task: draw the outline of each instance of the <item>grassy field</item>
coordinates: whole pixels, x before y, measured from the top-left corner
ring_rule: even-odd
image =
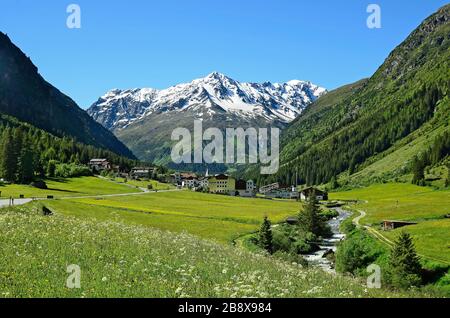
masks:
[[[432,188],[415,186],[411,184],[395,183],[390,184],[381,184],[349,191],[333,193],[330,194],[330,199],[360,200],[367,202],[358,204],[354,208],[365,211],[368,215],[359,222],[362,224],[369,225],[377,228],[382,220],[401,220],[418,222],[418,224],[402,228],[387,232],[380,232],[386,237],[393,240],[400,231],[404,230],[412,234],[419,253],[434,259],[438,259],[450,264],[450,219],[445,219],[444,216],[450,213],[450,190],[433,190]]]
[[[112,221],[100,221],[57,214],[50,216],[42,216],[37,207],[41,202],[0,211],[0,293],[0,297],[374,297],[429,296],[418,292],[398,294],[392,291],[369,289],[356,280],[346,277],[327,274],[321,270],[303,269],[296,264],[285,263],[269,257],[248,252],[234,247],[203,240],[187,234],[176,234],[144,226],[129,225]],[[80,289],[65,287],[69,276],[66,268],[72,264],[78,265],[81,271]]]
[[[177,232],[187,232],[203,238],[211,239],[221,242],[229,242],[242,235],[257,230],[265,214],[274,222],[284,221],[287,216],[294,215],[298,212],[300,205],[296,202],[276,201],[270,200],[246,198],[241,198],[184,191],[163,192],[121,197],[95,198],[60,200],[45,203],[56,212],[66,215],[95,218],[101,220],[114,220],[131,224],[144,225]]]
[[[141,192],[141,190],[132,188],[95,177],[79,177],[81,178],[58,179],[51,179],[45,180],[48,189],[44,190],[25,185],[19,185],[15,184],[9,185],[0,185],[1,196],[2,198],[17,197],[22,194],[27,198],[37,197],[36,198],[45,197],[48,195],[53,195],[57,198],[60,197],[93,195],[112,194],[126,193]]]
[[[176,188],[172,184],[162,183],[155,180],[144,181],[132,180],[128,179],[126,182],[127,185],[138,187],[145,188],[147,189],[148,185],[152,184],[152,189],[155,190],[168,190]],[[125,179],[123,178],[115,178],[114,181],[121,183],[125,183]]]

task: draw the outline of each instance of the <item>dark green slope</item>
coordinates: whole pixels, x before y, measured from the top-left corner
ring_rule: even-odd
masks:
[[[345,123],[345,119],[350,120],[350,117],[342,107],[334,107],[337,105],[351,101],[352,96],[366,85],[368,79],[364,79],[352,84],[350,84],[329,92],[307,108],[302,114],[293,121],[283,133],[281,142],[281,146],[283,150],[283,158],[292,159],[300,155],[315,143],[336,130],[337,124],[341,125]]]
[[[110,132],[92,119],[85,111],[78,107],[74,101],[47,82],[39,75],[37,67],[33,65],[31,61],[19,48],[14,45],[6,35],[0,32],[0,113],[12,116],[58,136],[70,136],[83,143],[110,150],[118,154],[133,158],[131,151],[125,146]]]
[[[295,175],[299,175],[297,182],[301,183],[318,184],[330,181],[334,177],[345,171],[352,174],[363,168],[369,159],[382,153],[395,146],[397,142],[427,126],[441,127],[443,131],[448,131],[449,112],[450,68],[450,5],[447,5],[427,19],[399,46],[391,53],[384,63],[371,78],[339,89],[320,99],[309,107],[307,111],[294,122],[290,126],[283,134],[283,145],[280,159],[281,167],[278,174],[269,178],[287,182],[295,182]]]

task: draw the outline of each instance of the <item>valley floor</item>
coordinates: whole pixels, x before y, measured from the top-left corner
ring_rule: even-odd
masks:
[[[50,190],[39,190],[29,187],[12,185],[2,186],[3,197],[22,195],[37,197],[52,193],[56,200],[40,200],[20,206],[0,209],[0,297],[397,297],[424,297],[431,296],[422,291],[398,293],[390,290],[368,290],[362,281],[345,276],[328,274],[318,269],[306,269],[295,263],[287,263],[268,256],[243,250],[230,244],[236,237],[257,230],[265,214],[274,222],[282,222],[288,216],[297,214],[299,202],[241,198],[182,191],[136,192],[136,187],[145,187],[141,184],[131,186],[96,178],[79,178],[64,180],[49,180]],[[81,288],[67,288],[66,283],[70,275],[67,271],[69,265],[79,266],[81,273]],[[41,209],[45,205],[54,215],[44,216]],[[355,196],[352,192],[332,195],[336,197]]]
[[[185,233],[177,234],[145,226],[129,225],[120,222],[68,216],[63,214],[44,216],[40,213],[38,202],[29,205],[0,210],[0,297],[351,297],[428,296],[420,293],[397,293],[384,290],[368,289],[358,281],[344,276],[332,275],[316,269],[303,269],[299,265],[282,262],[267,256],[248,252],[231,246],[200,239]],[[71,268],[80,268],[80,288],[68,288],[72,279]]]

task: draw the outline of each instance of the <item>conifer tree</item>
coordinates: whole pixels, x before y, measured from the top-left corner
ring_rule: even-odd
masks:
[[[396,241],[390,255],[390,266],[391,282],[395,287],[402,288],[408,288],[414,286],[419,286],[421,282],[421,268],[420,259],[416,253],[413,241],[410,235],[405,232],[401,232]]]
[[[1,151],[0,156],[1,160],[0,161],[0,175],[6,180],[11,182],[15,181],[16,172],[17,168],[17,161],[16,150],[14,144],[14,137],[12,132],[10,128],[6,128],[2,134],[1,143],[2,146],[0,150]]]
[[[425,181],[424,168],[425,170],[425,162],[423,158],[420,158],[416,156],[414,159],[412,168],[413,176],[412,183],[418,185],[424,185]]]
[[[22,141],[22,150],[21,148],[20,153],[18,160],[17,181],[21,183],[27,183],[32,181],[34,177],[35,166],[34,163],[34,158],[33,145],[27,140]]]
[[[318,230],[318,218],[319,208],[315,193],[314,190],[307,202],[304,206],[302,211],[300,211],[299,216],[299,223],[302,228],[305,232],[309,232],[317,234]]]
[[[259,232],[259,240],[258,240],[260,247],[264,249],[270,253],[271,255],[273,252],[273,237],[271,227],[271,223],[267,216],[265,216]]]
[[[445,182],[445,187],[449,187],[450,185],[450,164],[448,164],[446,168],[447,168],[447,174]]]

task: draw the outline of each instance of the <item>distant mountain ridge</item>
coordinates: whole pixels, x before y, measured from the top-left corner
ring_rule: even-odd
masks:
[[[38,72],[38,68],[30,60],[18,47],[14,45],[6,34],[0,32],[0,113],[14,117],[60,137],[66,135],[74,138],[79,142],[97,147],[106,149],[130,158],[135,158],[130,150],[117,139],[113,134],[96,122],[70,98],[44,80]]]
[[[304,107],[326,93],[325,89],[309,82],[294,80],[282,84],[266,82],[261,84],[255,83],[244,83],[236,81],[220,73],[214,72],[203,78],[195,80],[190,83],[180,84],[164,90],[159,90],[148,88],[124,90],[114,89],[103,96],[88,109],[88,113],[107,128],[112,130],[125,128],[134,122],[156,113],[175,111],[183,111],[187,109],[197,109],[200,118],[203,111],[216,112],[228,112],[245,117],[251,116],[260,117],[268,122],[275,121],[286,123],[291,121],[300,114]]]
[[[294,80],[283,84],[261,83],[241,83],[222,74],[214,72],[203,78],[187,83],[174,86],[164,90],[157,90],[149,88],[126,90],[112,90],[103,96],[87,110],[90,115],[105,127],[111,130],[142,160],[155,161],[159,163],[167,163],[171,145],[171,132],[178,127],[192,128],[195,119],[202,119],[204,128],[215,127],[222,129],[229,127],[264,127],[273,126],[282,128],[297,117],[307,105],[326,93],[325,89],[309,82]]]

